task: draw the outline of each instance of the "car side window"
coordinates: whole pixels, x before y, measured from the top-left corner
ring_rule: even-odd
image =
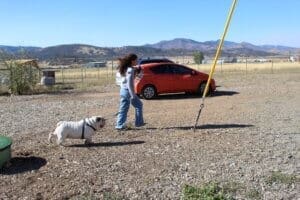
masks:
[[[155,74],[167,74],[174,73],[169,69],[171,68],[167,65],[157,65],[159,66],[152,67],[150,70]]]
[[[176,65],[172,65],[172,69],[174,74],[178,74],[182,75],[187,74],[191,74],[192,72],[193,71],[189,69],[182,66]]]

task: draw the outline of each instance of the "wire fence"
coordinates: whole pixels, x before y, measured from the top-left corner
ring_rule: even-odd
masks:
[[[54,70],[55,72],[55,82],[58,83],[62,84],[73,83],[96,82],[102,82],[106,80],[110,82],[111,78],[116,76],[115,75],[116,71],[116,67],[114,66],[110,66],[93,68],[91,67],[89,68],[82,66],[78,68],[65,68],[47,69],[43,69],[44,71],[47,70]]]

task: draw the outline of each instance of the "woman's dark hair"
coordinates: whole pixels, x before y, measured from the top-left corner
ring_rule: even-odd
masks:
[[[137,59],[137,55],[135,54],[131,54],[133,53],[129,54],[126,56],[122,58],[118,58],[119,62],[119,64],[118,69],[121,75],[124,76],[127,70],[127,68],[131,66],[132,62],[133,61]]]

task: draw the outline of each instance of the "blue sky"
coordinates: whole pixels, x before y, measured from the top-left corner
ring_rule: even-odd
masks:
[[[187,38],[200,41],[216,40],[220,38],[232,0],[115,0],[0,0],[0,45],[29,46],[38,46],[43,47],[64,44],[79,43],[107,47],[119,47],[129,45],[140,45],[178,38]],[[239,0],[226,39],[235,42],[249,42],[256,45],[268,44],[300,47],[300,0]]]

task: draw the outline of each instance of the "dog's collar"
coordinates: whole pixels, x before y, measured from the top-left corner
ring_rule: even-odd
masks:
[[[85,126],[86,122],[84,118],[82,129],[81,139],[84,139]]]
[[[81,139],[84,139],[85,127],[85,125],[89,126],[91,128],[95,131],[96,131],[96,128],[95,128],[91,125],[88,123],[87,124],[85,119],[84,118],[83,127],[82,125],[82,130]]]
[[[93,127],[93,126],[88,123],[86,123],[86,125],[93,129],[95,132],[97,129]]]

